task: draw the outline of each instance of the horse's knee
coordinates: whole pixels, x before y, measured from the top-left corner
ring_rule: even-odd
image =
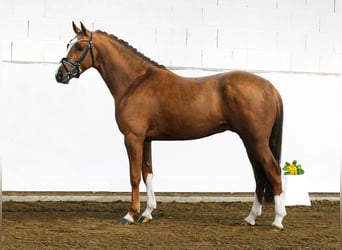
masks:
[[[141,174],[139,173],[131,173],[130,180],[132,188],[139,187],[141,180]]]
[[[135,189],[139,187],[140,185],[140,179],[135,179],[131,180],[131,185],[132,189]]]

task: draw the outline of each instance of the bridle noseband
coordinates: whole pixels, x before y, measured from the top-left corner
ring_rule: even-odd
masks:
[[[92,67],[94,64],[94,56],[92,48],[92,32],[90,32],[90,36],[89,40],[80,40],[76,42],[84,41],[88,42],[88,45],[80,58],[77,62],[75,62],[65,57],[61,59],[60,63],[63,65],[67,73],[66,80],[70,80],[72,77],[79,78],[79,77],[82,72],[81,65],[87,56],[89,51],[90,51],[92,62]],[[68,65],[72,67],[69,70],[67,66]],[[70,46],[75,45],[70,43]]]

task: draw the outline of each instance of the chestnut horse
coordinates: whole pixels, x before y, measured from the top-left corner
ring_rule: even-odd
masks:
[[[77,78],[90,67],[97,69],[108,87],[115,101],[115,116],[119,129],[123,134],[129,160],[132,192],[130,209],[120,222],[124,224],[134,223],[134,217],[140,210],[140,202],[139,185],[142,177],[146,186],[147,194],[147,207],[137,222],[146,222],[152,219],[151,213],[157,207],[152,185],[153,176],[151,150],[151,141],[156,140],[187,140],[200,138],[228,130],[235,132],[239,135],[243,142],[253,169],[256,185],[253,206],[245,221],[251,225],[255,224],[256,217],[261,215],[263,195],[265,190],[265,200],[274,200],[275,206],[275,218],[272,225],[279,229],[283,229],[282,220],[286,214],[285,207],[280,197],[282,190],[280,162],[283,115],[283,107],[280,95],[270,82],[256,75],[247,72],[237,71],[198,78],[186,78],[177,75],[143,55],[126,42],[114,36],[101,31],[90,32],[82,23],[80,28],[73,23],[73,30],[77,35],[69,42],[67,56],[61,62],[55,76],[58,82],[67,84],[72,78]]]

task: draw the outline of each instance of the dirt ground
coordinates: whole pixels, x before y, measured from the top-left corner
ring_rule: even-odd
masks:
[[[241,223],[248,213],[252,204],[248,202],[218,203],[158,203],[158,208],[153,212],[154,218],[150,223],[124,226],[119,224],[121,217],[126,214],[129,203],[125,202],[100,203],[94,202],[36,202],[32,203],[4,202],[2,217],[2,249],[340,249],[340,202],[314,201],[311,207],[299,206],[287,207],[288,216],[284,220],[285,229],[281,231],[274,231],[270,225],[273,221],[274,213],[273,204],[263,204],[263,214],[257,221],[257,225],[253,227],[245,225]]]

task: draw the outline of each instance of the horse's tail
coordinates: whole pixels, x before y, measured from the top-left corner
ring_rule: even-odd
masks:
[[[279,165],[279,176],[281,173],[280,165],[281,161],[282,137],[283,123],[283,105],[282,100],[279,93],[276,90],[275,95],[277,103],[277,113],[275,121],[272,130],[269,142],[269,145],[272,153]],[[269,202],[274,200],[274,197],[272,185],[266,179],[265,186],[265,201]]]

